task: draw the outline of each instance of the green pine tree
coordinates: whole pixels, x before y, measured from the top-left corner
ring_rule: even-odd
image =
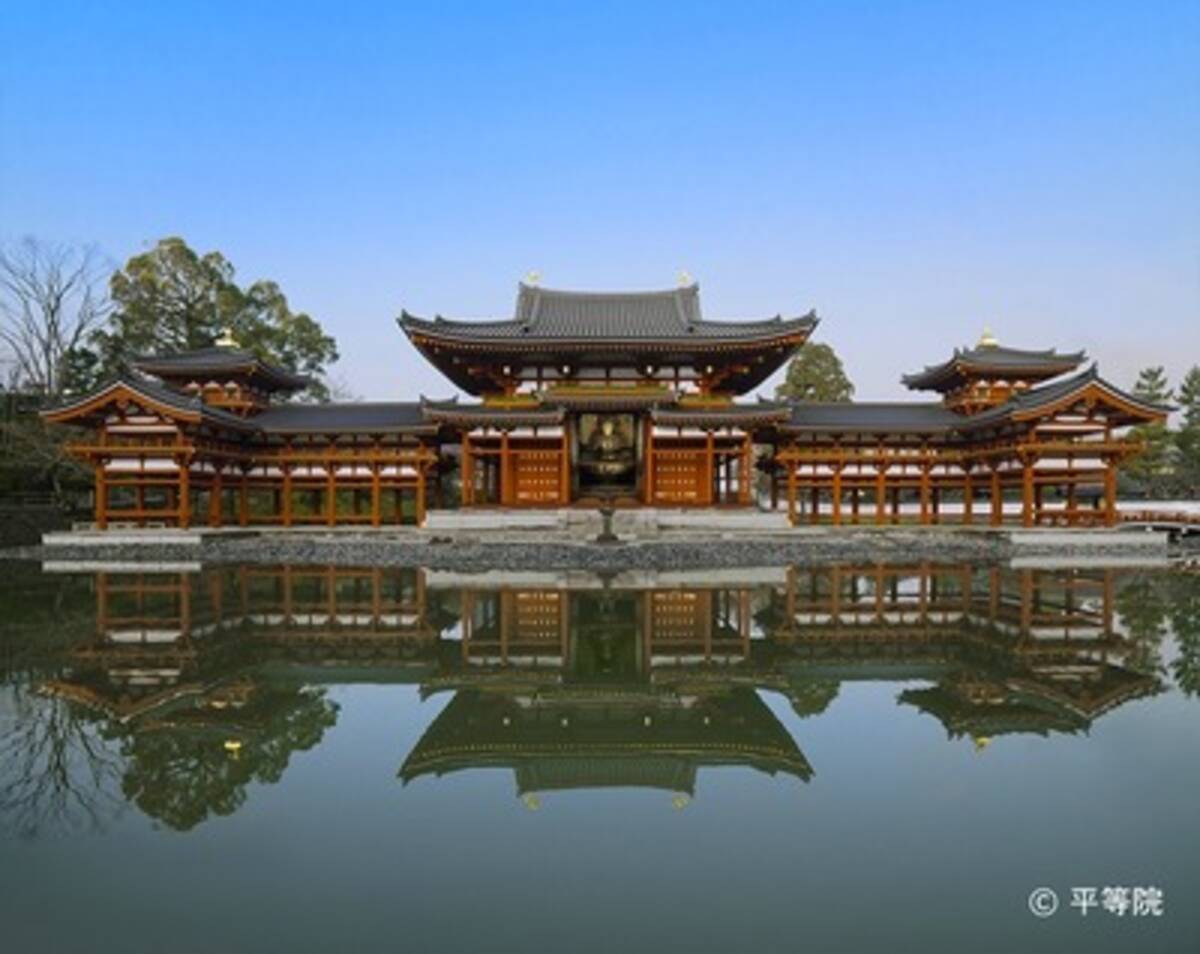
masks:
[[[842,362],[830,345],[822,343],[809,343],[800,348],[789,364],[784,382],[777,387],[775,396],[805,401],[845,403],[852,399],[855,388],[845,372]]]
[[[1178,400],[1182,414],[1181,428],[1174,436],[1176,454],[1176,480],[1178,492],[1183,496],[1193,499],[1200,497],[1200,366],[1194,366],[1187,372],[1179,391]]]
[[[1125,464],[1125,471],[1150,497],[1162,497],[1171,493],[1173,478],[1173,457],[1174,443],[1165,423],[1156,422],[1132,428],[1131,434],[1143,443],[1143,451]],[[1169,403],[1174,398],[1162,365],[1142,369],[1132,392],[1140,399],[1148,403],[1160,405]]]

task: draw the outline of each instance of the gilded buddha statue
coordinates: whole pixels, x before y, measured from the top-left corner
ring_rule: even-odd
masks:
[[[617,427],[613,418],[607,417],[602,419],[589,438],[586,449],[581,455],[579,464],[582,469],[597,478],[608,479],[620,477],[631,471],[634,465],[634,456],[633,449]]]

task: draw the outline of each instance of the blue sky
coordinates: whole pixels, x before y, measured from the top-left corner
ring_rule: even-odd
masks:
[[[1175,379],[1200,358],[1200,2],[1067,3],[501,4],[30,3],[9,1],[0,10],[0,237],[95,243],[118,263],[167,234],[228,255],[244,281],[269,276],[338,338],[343,358],[336,370],[358,394],[379,399],[444,394],[453,389],[415,354],[392,322],[402,306],[421,315],[508,316],[520,276],[537,269],[548,287],[615,289],[671,286],[682,268],[700,280],[707,317],[757,317],[816,309],[824,321],[817,335],[840,351],[862,399],[902,397],[899,375],[976,340],[985,322],[1011,346],[1087,348],[1112,380],[1129,385],[1141,364],[1164,363]]]

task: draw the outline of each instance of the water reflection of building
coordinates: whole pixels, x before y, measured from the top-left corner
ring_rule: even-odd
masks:
[[[691,796],[700,767],[737,766],[809,779],[812,770],[791,736],[750,684],[735,674],[751,653],[751,589],[730,587],[677,589],[596,587],[597,579],[549,575],[534,585],[478,587],[461,592],[460,658],[422,686],[426,692],[453,691],[454,697],[421,738],[400,771],[403,780],[483,766],[511,768],[521,795],[530,798],[548,790],[618,786],[656,787]],[[729,678],[712,678],[714,669]]]
[[[792,572],[785,590],[782,618],[774,633],[829,677],[842,681],[871,673],[880,678],[920,678],[934,682],[930,687],[903,690],[898,700],[942,720],[951,737],[969,735],[980,741],[1008,732],[1085,731],[1095,719],[1128,700],[1160,691],[1160,680],[1136,667],[1142,648],[1117,632],[1114,623],[1114,578],[1112,570],[1047,571],[924,567],[834,567]],[[882,656],[888,668],[876,669]]]
[[[467,578],[418,570],[272,567],[213,568],[194,573],[96,574],[96,637],[74,651],[70,675],[46,684],[45,691],[83,704],[123,731],[142,760],[143,791],[194,784],[174,760],[184,749],[207,779],[219,768],[236,788],[251,778],[277,778],[290,752],[314,745],[337,716],[321,685],[370,682],[419,686],[422,695],[452,694],[399,769],[403,781],[487,766],[511,770],[521,795],[579,787],[646,786],[690,796],[701,768],[735,766],[809,780],[813,770],[764,693],[780,693],[802,717],[825,711],[843,682],[870,680],[920,683],[901,689],[898,702],[939,719],[950,734],[982,741],[1008,732],[1078,732],[1124,701],[1160,690],[1159,680],[1140,666],[1140,647],[1115,629],[1112,572],[921,567],[835,567],[753,572],[730,578],[628,573],[609,580],[579,573]],[[189,803],[170,817],[194,820],[199,809]]]

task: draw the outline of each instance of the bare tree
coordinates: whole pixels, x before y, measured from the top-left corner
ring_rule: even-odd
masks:
[[[0,777],[0,831],[31,838],[43,833],[79,830],[102,830],[124,807],[120,793],[120,775],[123,762],[114,744],[103,736],[101,723],[80,718],[64,700],[30,694],[25,686],[0,687],[8,695],[13,707],[12,718],[0,720],[0,764],[5,769]]]
[[[30,237],[0,252],[0,340],[8,352],[7,359],[20,387],[34,389],[53,400],[64,392],[66,364],[71,352],[82,345],[89,333],[103,323],[111,309],[104,284],[109,270],[94,248],[49,244]]]

